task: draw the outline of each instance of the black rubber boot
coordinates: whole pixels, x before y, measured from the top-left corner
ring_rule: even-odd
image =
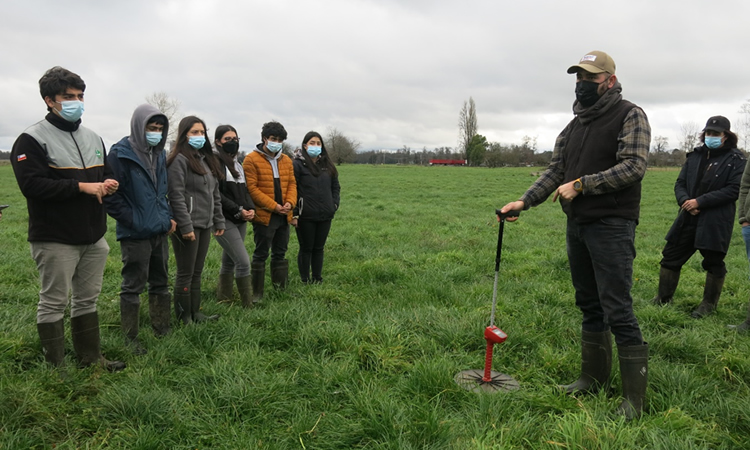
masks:
[[[140,305],[128,302],[121,301],[120,303],[121,317],[121,328],[126,340],[127,344],[132,348],[133,354],[138,356],[146,354],[147,350],[142,346],[138,338],[139,330],[139,315]]]
[[[195,289],[191,289],[190,296],[191,300],[192,316],[192,320],[197,323],[208,321],[213,321],[217,320],[221,316],[216,315],[207,316],[200,311],[201,301],[201,296],[200,287]]]
[[[170,332],[170,313],[171,297],[169,293],[164,294],[149,294],[149,313],[152,329],[156,337],[162,337],[166,335]]]
[[[611,332],[608,330],[603,332],[592,332],[582,331],[581,346],[581,374],[577,380],[571,384],[559,386],[568,394],[583,393],[596,393],[599,389],[608,385],[611,371],[612,361],[612,353]]]
[[[64,327],[63,318],[58,321],[50,323],[38,323],[37,326],[44,356],[47,362],[56,367],[62,367],[64,363]]]
[[[289,263],[287,259],[276,262],[272,260],[271,263],[271,274],[272,284],[278,289],[285,289],[288,283],[288,273]]]
[[[679,283],[680,271],[675,271],[661,266],[660,271],[659,282],[657,295],[650,301],[654,304],[661,306],[672,302],[673,296]]]
[[[189,292],[180,292],[174,294],[175,311],[177,319],[181,321],[185,325],[192,323],[192,314],[191,297]]]
[[[231,301],[233,298],[233,291],[234,275],[231,273],[227,274],[220,274],[217,287],[217,302],[226,301]]]
[[[119,361],[109,361],[101,354],[100,345],[100,337],[98,315],[97,311],[80,316],[71,318],[72,339],[75,352],[79,367],[86,367],[94,364],[98,364],[105,369],[111,372],[119,371],[126,368],[126,363]]]
[[[749,331],[750,331],[750,303],[748,306],[748,310],[747,317],[745,321],[738,325],[729,325],[728,327],[735,330],[739,333],[745,333]]]
[[[236,282],[240,297],[242,306],[246,308],[249,308],[253,306],[253,295],[252,290],[251,275],[247,275],[247,276],[236,278]]]
[[[692,312],[691,316],[696,319],[705,317],[713,313],[716,309],[721,293],[725,279],[724,277],[720,278],[716,277],[710,273],[707,273],[706,277],[706,281],[704,289],[703,299],[696,309]]]
[[[617,409],[617,413],[625,416],[628,421],[641,416],[644,407],[648,380],[648,343],[638,346],[618,346],[618,350],[622,382],[623,396],[623,400]]]
[[[264,293],[265,271],[265,263],[263,262],[259,263],[253,262],[251,266],[252,293],[252,302],[255,304],[260,303],[263,297]]]

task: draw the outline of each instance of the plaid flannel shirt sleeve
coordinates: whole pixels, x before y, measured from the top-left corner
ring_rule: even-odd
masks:
[[[628,114],[623,123],[623,127],[618,137],[617,164],[604,171],[581,177],[581,181],[583,189],[582,195],[598,195],[621,190],[640,181],[646,172],[651,133],[650,126],[646,115],[641,108],[635,107]]]
[[[564,161],[562,157],[562,151],[566,145],[566,141],[568,130],[572,127],[572,120],[558,136],[556,140],[551,161],[548,167],[532,185],[519,199],[524,202],[524,209],[539,205],[545,201],[549,196],[553,192],[561,185],[564,178]]]

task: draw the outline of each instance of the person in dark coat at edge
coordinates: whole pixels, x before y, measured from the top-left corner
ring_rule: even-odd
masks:
[[[693,318],[701,318],[715,312],[727,272],[724,261],[730,244],[736,209],[735,203],[739,195],[742,176],[746,160],[743,154],[736,148],[738,139],[730,130],[730,121],[721,115],[709,118],[700,138],[703,145],[688,154],[675,184],[674,191],[680,211],[666,237],[667,242],[662,253],[658,292],[652,302],[658,305],[663,305],[671,302],[679,281],[681,268],[698,249],[703,257],[702,267],[707,271],[702,303],[691,313]]]
[[[567,393],[593,393],[609,384],[612,361],[611,333],[616,337],[622,382],[623,399],[616,412],[629,420],[641,415],[645,401],[648,367],[648,344],[644,342],[638,322],[634,314],[631,294],[636,228],[640,212],[641,181],[646,171],[650,137],[650,126],[643,109],[622,98],[622,87],[615,73],[615,62],[605,52],[593,51],[582,57],[578,63],[568,68],[567,72],[576,74],[576,100],[573,105],[574,118],[559,135],[556,141],[551,162],[546,170],[519,200],[505,205],[501,211],[524,210],[542,203],[554,191],[553,202],[559,197],[567,219],[566,241],[571,276],[575,292],[576,304],[583,314],[581,342],[581,375],[574,383],[560,387]]]
[[[109,168],[103,141],[97,134],[81,125],[85,84],[79,75],[57,66],[48,70],[39,81],[40,92],[48,111],[45,119],[29,127],[16,139],[11,152],[11,162],[20,189],[27,200],[29,219],[28,239],[32,257],[37,264],[41,286],[37,311],[37,327],[46,361],[57,367],[64,365],[64,315],[70,293],[70,319],[73,345],[79,367],[97,364],[110,371],[118,371],[125,368],[124,362],[107,360],[102,356],[97,301],[101,291],[109,245],[104,237],[107,227],[102,198],[117,191],[118,185]]]
[[[246,186],[244,171],[240,162],[237,157],[240,144],[240,140],[234,127],[230,125],[219,125],[215,132],[215,153],[220,164],[220,169],[225,176],[219,180],[219,190],[221,197],[222,210],[225,218],[225,231],[223,235],[215,237],[223,249],[217,291],[217,301],[223,301],[230,300],[233,296],[233,284],[236,282],[242,306],[246,308],[252,307],[251,263],[245,244],[245,239],[247,231],[247,223],[252,221],[255,217],[255,207]]]
[[[299,244],[298,267],[302,283],[310,282],[310,271],[312,267],[312,283],[322,283],[322,271],[324,259],[324,248],[331,226],[332,220],[340,204],[340,187],[337,170],[328,155],[321,135],[313,130],[305,135],[301,148],[295,151],[294,171],[297,187],[297,202],[291,224],[295,228]]]
[[[165,147],[169,130],[168,118],[152,105],[144,104],[137,107],[132,115],[130,134],[112,146],[108,158],[111,167],[120,184],[118,191],[104,200],[107,211],[117,222],[116,233],[121,248],[122,278],[120,297],[121,330],[136,355],[146,354],[138,338],[139,324],[140,296],[148,282],[148,296],[149,316],[154,334],[158,337],[166,335],[170,330],[170,317],[171,299],[169,291],[168,266],[169,254],[168,235],[175,231],[176,223],[172,218],[167,199],[168,188]]]

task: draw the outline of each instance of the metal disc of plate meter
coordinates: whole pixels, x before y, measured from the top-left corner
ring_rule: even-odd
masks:
[[[491,380],[487,382],[483,381],[484,371],[480,369],[473,369],[459,372],[455,377],[456,384],[469,391],[477,393],[493,393],[514,391],[520,389],[519,383],[514,379],[508,375],[493,371],[491,371]]]

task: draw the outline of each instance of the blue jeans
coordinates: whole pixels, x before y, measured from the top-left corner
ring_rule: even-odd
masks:
[[[576,292],[576,304],[583,313],[582,330],[590,332],[601,332],[610,329],[614,335],[617,345],[625,346],[643,345],[643,340],[639,326],[633,311],[633,302],[630,292],[632,285],[633,263],[636,254],[634,242],[636,221],[615,217],[607,217],[588,224],[578,224],[569,218],[567,225],[567,249],[573,286]]]
[[[749,262],[750,260],[750,226],[745,226],[741,227],[742,236],[745,243],[746,249],[746,254],[748,258]]]

